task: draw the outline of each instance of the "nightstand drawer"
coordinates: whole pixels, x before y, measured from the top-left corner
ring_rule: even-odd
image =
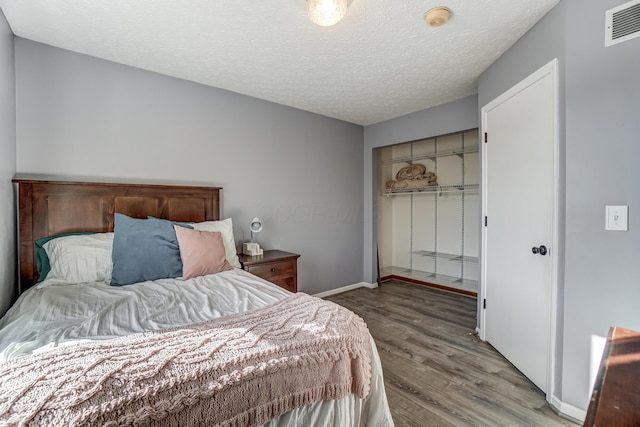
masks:
[[[252,256],[244,254],[239,254],[239,259],[244,270],[275,284],[291,292],[297,292],[297,260],[301,255],[277,250],[265,250],[262,255]]]
[[[284,277],[278,277],[270,279],[266,279],[282,288],[291,292],[297,292],[297,286],[296,281],[297,281],[295,276],[288,276]]]
[[[282,262],[274,262],[266,264],[261,265],[249,266],[247,270],[251,273],[262,278],[266,280],[273,281],[272,278],[276,278],[280,276],[295,276],[296,269],[295,262],[289,261],[284,261]]]

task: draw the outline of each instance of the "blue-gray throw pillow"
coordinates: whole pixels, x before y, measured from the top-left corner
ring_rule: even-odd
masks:
[[[174,225],[177,225],[184,228],[190,229],[194,229],[193,225],[190,223],[185,222],[171,221]],[[147,216],[148,219],[161,219],[153,216]]]
[[[113,268],[111,285],[119,286],[151,280],[167,278],[174,278],[182,276],[182,264],[176,234],[171,221],[154,218],[144,219],[135,219],[115,212],[114,221],[114,237],[112,254]]]

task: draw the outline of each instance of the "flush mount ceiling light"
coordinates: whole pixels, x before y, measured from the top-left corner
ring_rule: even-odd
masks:
[[[428,26],[433,27],[438,27],[443,25],[447,23],[450,18],[452,14],[451,10],[444,6],[440,6],[429,10],[425,16],[425,20]]]
[[[307,10],[309,19],[314,23],[320,26],[331,26],[336,24],[345,16],[347,8],[347,0],[307,0]]]

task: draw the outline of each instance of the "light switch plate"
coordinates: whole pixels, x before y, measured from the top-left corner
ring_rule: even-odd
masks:
[[[606,206],[606,217],[605,230],[620,231],[628,231],[628,206]]]

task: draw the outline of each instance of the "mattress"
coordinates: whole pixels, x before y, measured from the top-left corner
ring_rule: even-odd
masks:
[[[96,340],[106,340],[135,333],[157,330],[204,321],[265,306],[289,296],[289,292],[243,270],[235,269],[228,271],[187,280],[165,279],[121,287],[114,287],[102,282],[67,285],[63,284],[32,288],[25,292],[0,321],[0,362],[24,355],[44,352],[52,348]],[[373,351],[371,392],[364,400],[352,395],[336,400],[318,402],[290,411],[264,425],[271,426],[389,426],[393,425],[385,393],[381,364],[372,338]]]

